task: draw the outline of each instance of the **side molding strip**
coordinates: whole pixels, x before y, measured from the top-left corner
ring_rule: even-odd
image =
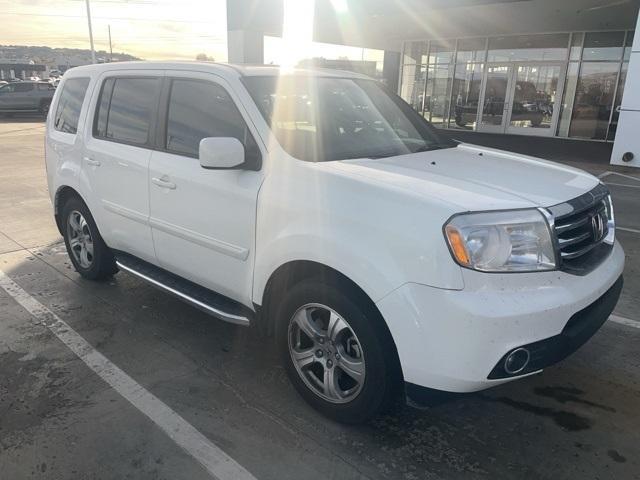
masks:
[[[249,250],[245,248],[230,244],[198,233],[160,220],[152,217],[148,220],[151,227],[156,229],[218,252],[238,259],[244,261],[246,260],[249,254]]]
[[[129,219],[135,221],[144,225],[148,225],[149,221],[148,217],[136,211],[123,207],[112,202],[106,200],[102,200],[103,207],[107,210],[111,212]]]
[[[235,324],[245,326],[250,326],[250,321],[248,317],[228,313],[211,306],[193,298],[186,294],[164,284],[118,261],[116,261],[116,265],[121,269],[126,271],[146,281],[155,286],[172,294],[211,315],[224,321]]]

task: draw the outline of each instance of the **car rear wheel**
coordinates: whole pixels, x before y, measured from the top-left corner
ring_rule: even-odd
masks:
[[[87,206],[78,197],[72,197],[67,200],[62,209],[62,218],[64,222],[63,234],[68,254],[76,270],[84,277],[91,280],[101,280],[109,277],[118,271],[113,254],[102,238]]]
[[[45,117],[47,117],[50,107],[50,102],[43,102],[41,105],[39,110],[41,115],[42,115]]]
[[[372,304],[358,295],[347,295],[355,289],[310,278],[301,282],[290,289],[279,309],[277,334],[280,352],[290,379],[303,398],[321,413],[337,421],[345,423],[361,423],[374,417],[394,404],[400,391],[400,378],[395,347],[380,315]]]

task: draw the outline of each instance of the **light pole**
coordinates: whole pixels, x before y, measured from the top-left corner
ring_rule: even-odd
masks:
[[[110,62],[113,62],[112,42],[111,37],[111,32],[110,25],[108,25],[108,35],[109,39],[110,57]]]
[[[85,0],[86,3],[87,15],[89,33],[91,52],[92,63],[95,64],[96,62],[96,58],[95,54],[93,37],[91,20],[90,5],[89,0]]]

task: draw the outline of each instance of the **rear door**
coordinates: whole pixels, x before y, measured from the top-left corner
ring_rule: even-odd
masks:
[[[27,82],[17,84],[14,96],[15,104],[15,108],[21,110],[33,110],[38,108],[38,96],[35,83],[25,83]]]
[[[257,195],[263,178],[262,172],[239,169],[217,170],[205,169],[199,164],[198,152],[200,139],[207,137],[235,137],[245,145],[245,155],[256,159],[262,155],[254,128],[233,91],[220,79],[214,75],[202,73],[168,72],[160,116],[163,120],[158,133],[159,150],[153,152],[149,170],[151,211],[150,219],[157,256],[161,266],[199,284],[246,304],[250,304],[254,246]]]
[[[92,213],[107,244],[112,248],[130,253],[152,263],[156,263],[149,223],[149,197],[148,170],[154,136],[163,71],[142,70],[141,71],[109,72],[102,76],[97,99],[92,117],[93,121],[85,136],[85,149],[82,160],[82,168],[88,195],[94,204]]]

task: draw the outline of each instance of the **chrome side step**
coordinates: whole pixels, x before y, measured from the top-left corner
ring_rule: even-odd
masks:
[[[238,325],[247,326],[251,324],[249,309],[228,298],[206,289],[191,282],[130,255],[116,253],[116,264],[119,268],[144,280],[152,285],[173,295],[203,311],[221,320]]]

